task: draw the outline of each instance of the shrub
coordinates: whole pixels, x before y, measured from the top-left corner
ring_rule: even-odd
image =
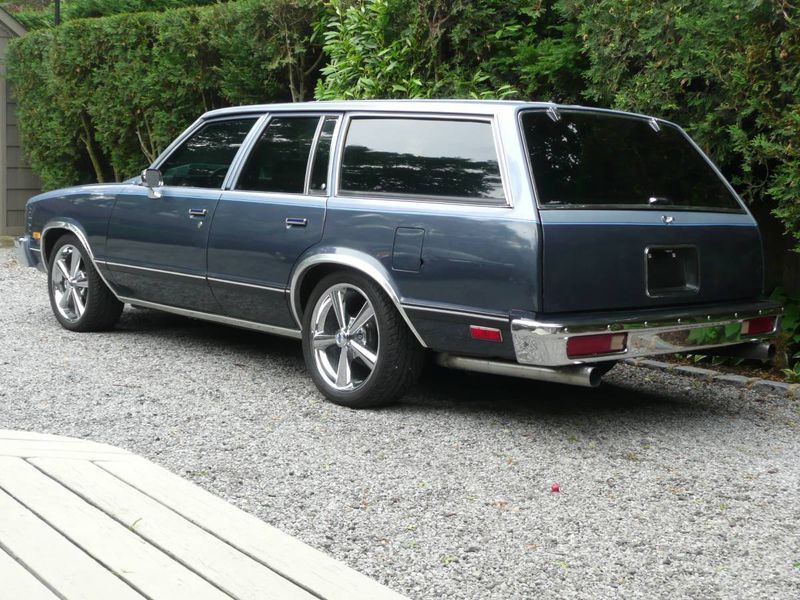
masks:
[[[226,4],[153,13],[123,14],[104,18],[72,20],[59,27],[37,31],[13,41],[9,50],[8,73],[16,92],[20,131],[32,167],[40,174],[46,188],[86,181],[123,180],[150,163],[179,132],[204,111],[232,104],[304,99],[315,80],[314,62],[321,51],[313,39],[313,27],[320,5],[304,0],[246,0]]]

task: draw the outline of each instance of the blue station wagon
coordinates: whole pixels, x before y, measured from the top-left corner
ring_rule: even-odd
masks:
[[[319,390],[332,401],[352,408],[395,401],[413,385],[428,354],[447,367],[594,387],[619,359],[688,351],[768,358],[775,350],[769,341],[779,326],[781,308],[763,298],[763,258],[759,230],[747,208],[713,164],[678,126],[658,118],[598,109],[540,103],[464,101],[355,101],[247,106],[210,111],[193,123],[140,177],[122,183],[87,185],[47,192],[28,201],[25,236],[17,240],[19,261],[47,272],[50,299],[56,319],[68,330],[93,331],[114,327],[125,303],[300,339],[308,370]]]

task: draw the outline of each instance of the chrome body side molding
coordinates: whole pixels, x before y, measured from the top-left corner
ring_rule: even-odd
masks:
[[[311,268],[325,264],[345,266],[359,271],[377,283],[389,297],[394,305],[417,340],[426,349],[428,346],[411,321],[402,303],[398,290],[394,287],[382,266],[373,258],[355,252],[337,248],[333,251],[310,255],[300,260],[295,267],[290,280],[290,306],[292,314],[298,326],[302,323],[298,295],[302,280]]]
[[[297,339],[301,339],[301,333],[299,330],[275,326],[231,317],[208,313],[140,300],[133,298],[119,297],[120,301],[136,306],[158,310],[183,316],[256,331]]]
[[[506,324],[510,321],[508,316],[500,316],[495,314],[466,311],[422,305],[407,303],[403,303],[403,308],[407,310],[435,313],[481,320],[488,320]]]
[[[205,276],[169,270],[160,269],[135,265],[124,263],[120,263],[107,261],[97,260],[96,263],[109,267],[116,267],[126,269],[144,271],[189,278],[205,280]]]

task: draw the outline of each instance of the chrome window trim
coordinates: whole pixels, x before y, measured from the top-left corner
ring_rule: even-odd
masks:
[[[304,180],[303,195],[308,196],[310,188],[310,181],[311,173],[316,155],[317,147],[324,120],[324,117],[319,117],[314,135],[312,139],[311,149],[307,158],[306,167],[306,171]]]
[[[263,115],[255,125],[246,139],[249,142],[246,149],[244,142],[240,150],[242,155],[236,166],[235,171],[230,169],[223,189],[227,191],[242,192],[280,196],[307,197],[311,196],[319,198],[319,194],[307,194],[310,158],[315,151],[316,147],[315,143],[324,118],[329,116],[336,117],[341,121],[341,113],[337,112],[317,111],[295,111],[273,111]],[[306,167],[306,173],[303,192],[270,192],[254,190],[241,190],[236,187],[247,160],[260,137],[269,125],[272,119],[277,117],[318,117],[319,121]]]
[[[319,195],[293,193],[263,192],[248,190],[227,189],[229,190],[223,190],[222,200],[231,199],[232,195],[240,195],[254,196],[253,200],[261,199],[267,201],[276,201],[273,203],[280,203],[295,206],[313,206],[315,203],[323,207],[325,206],[326,197]],[[295,202],[286,202],[290,199]]]
[[[136,306],[154,309],[183,316],[237,327],[296,339],[301,339],[301,333],[299,330],[271,325],[220,315],[198,311],[126,297],[117,297],[121,301]]]
[[[335,164],[335,151],[338,141],[339,133],[343,119],[341,114],[334,115],[323,115],[321,120],[320,131],[320,136],[326,118],[336,118],[334,129],[331,135],[331,145],[326,178],[326,189],[314,191],[310,189],[310,178],[312,174],[311,169],[313,169],[313,163],[316,158],[316,153],[319,140],[315,140],[314,153],[310,162],[310,166],[307,193],[307,195],[327,198],[333,189],[331,184],[333,175],[332,174]]]
[[[331,186],[335,191],[334,196],[346,198],[367,198],[377,201],[385,199],[403,202],[411,201],[437,205],[448,204],[458,206],[476,206],[507,209],[514,207],[514,200],[510,184],[510,178],[503,144],[496,115],[488,114],[427,112],[389,111],[379,111],[360,110],[346,112],[337,142],[335,187]],[[350,125],[354,118],[391,118],[421,120],[471,121],[489,123],[491,128],[494,147],[498,162],[498,169],[504,196],[503,201],[491,201],[486,199],[470,200],[465,197],[434,196],[383,192],[361,192],[341,189],[341,176],[343,165],[343,156]]]

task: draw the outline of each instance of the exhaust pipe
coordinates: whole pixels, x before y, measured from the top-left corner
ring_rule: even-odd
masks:
[[[693,353],[709,356],[715,356],[732,357],[768,361],[772,360],[776,356],[777,349],[775,343],[763,342],[741,344],[693,351]]]
[[[529,379],[534,380],[588,387],[597,387],[600,383],[602,377],[612,365],[590,365],[555,367],[544,367],[460,356],[455,356],[445,353],[436,355],[436,362],[441,366],[448,368]]]

